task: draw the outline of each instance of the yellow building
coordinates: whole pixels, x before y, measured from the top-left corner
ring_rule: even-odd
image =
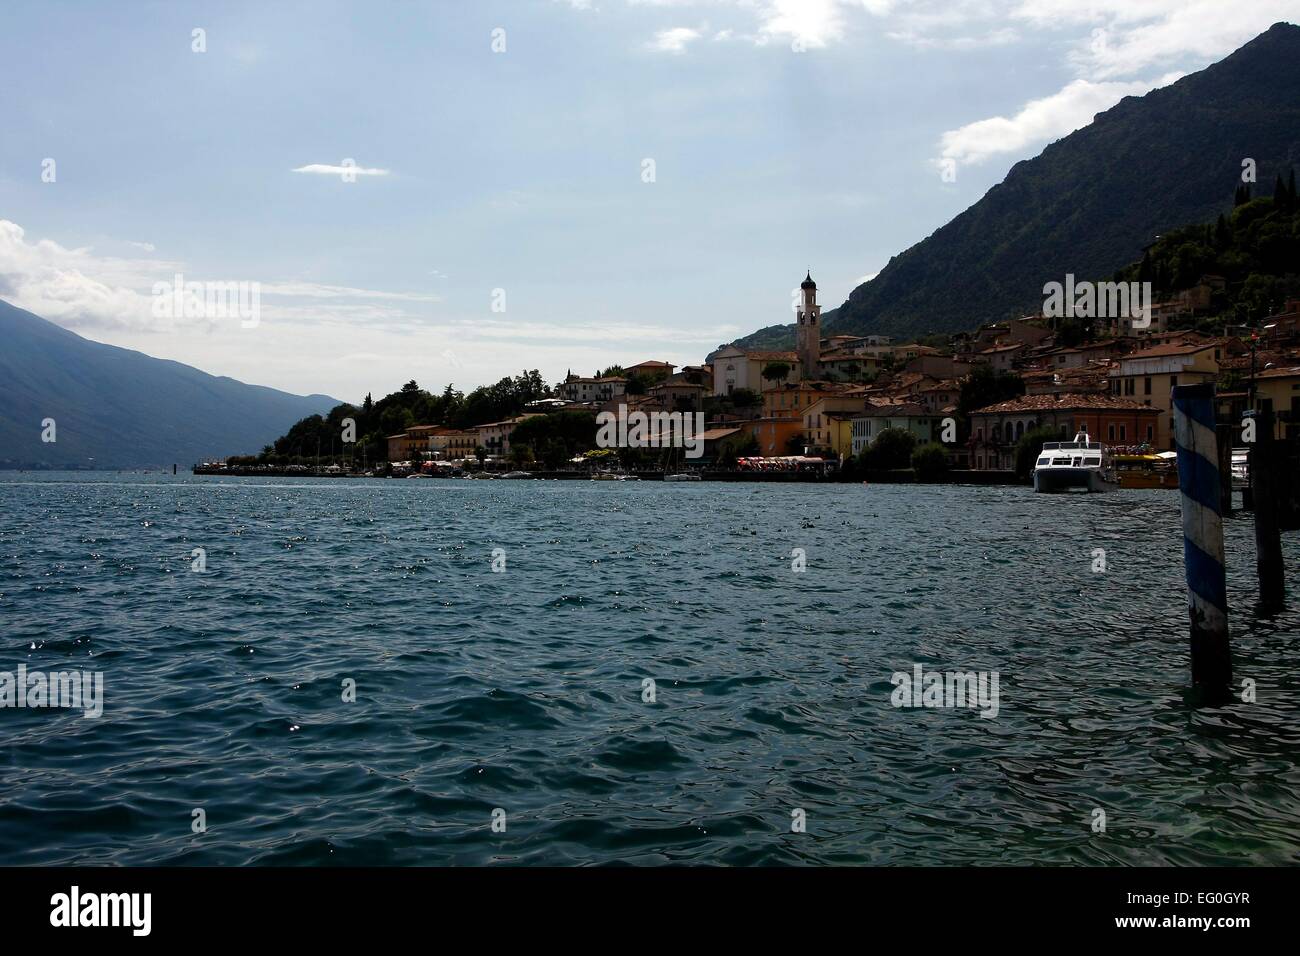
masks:
[[[1256,373],[1256,408],[1260,408],[1260,399],[1270,399],[1275,416],[1275,438],[1300,437],[1300,366],[1268,369]]]
[[[852,412],[829,412],[827,418],[829,423],[828,430],[829,447],[833,455],[842,461],[852,456],[852,427],[853,419],[860,413]]]
[[[851,424],[853,417],[862,415],[866,405],[863,398],[834,395],[823,395],[805,409],[802,417],[804,430],[809,448],[828,450],[837,455],[851,455],[852,437]]]
[[[763,417],[800,417],[805,409],[823,395],[823,391],[810,382],[801,382],[773,388],[763,393]]]
[[[478,442],[478,433],[474,431],[461,431],[446,426],[432,431],[429,436],[428,449],[435,460],[454,460],[474,457]]]
[[[1134,400],[1161,412],[1156,423],[1154,441],[1155,448],[1173,450],[1172,403],[1173,386],[1213,382],[1217,378],[1224,347],[1219,343],[1211,341],[1205,343],[1164,345],[1135,352],[1120,359],[1119,366],[1108,374],[1112,395]]]

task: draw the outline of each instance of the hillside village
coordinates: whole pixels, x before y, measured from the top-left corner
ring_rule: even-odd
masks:
[[[1135,330],[1127,319],[1102,329],[1089,340],[1066,345],[1058,321],[1035,314],[953,336],[948,346],[895,342],[884,336],[822,335],[816,284],[809,273],[801,284],[796,348],[785,352],[724,346],[704,363],[680,368],[663,361],[645,360],[588,377],[570,373],[545,397],[528,402],[517,416],[463,428],[421,423],[386,437],[389,462],[508,462],[521,467],[535,461],[534,441],[521,442],[518,435],[539,433],[528,419],[560,413],[615,411],[701,412],[705,417],[703,465],[727,466],[744,456],[775,458],[794,456],[840,464],[861,458],[890,430],[908,433],[916,446],[940,444],[950,470],[1012,471],[1016,446],[1026,433],[1044,428],[1068,437],[1081,429],[1110,445],[1160,451],[1173,449],[1171,390],[1174,385],[1213,381],[1219,388],[1219,420],[1238,422],[1253,398],[1270,399],[1278,415],[1278,437],[1294,437],[1300,429],[1300,300],[1289,300],[1281,312],[1267,317],[1255,332],[1227,327],[1220,336],[1177,326],[1188,324],[1209,309],[1224,280],[1211,274],[1171,300],[1153,305],[1150,328]],[[978,404],[980,396],[1000,399]]]

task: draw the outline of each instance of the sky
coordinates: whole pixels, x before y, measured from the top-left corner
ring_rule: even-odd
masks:
[[[257,384],[356,401],[415,380],[430,390],[468,389],[537,367],[549,381],[652,359],[695,365],[719,344],[791,318],[796,286],[810,268],[824,309],[978,199],[1012,167],[1128,95],[1139,95],[1218,60],[1279,20],[1300,21],[1300,0],[476,0],[471,2],[33,2],[4,0],[0,15],[0,297],[85,336]],[[156,292],[179,275],[187,282],[240,282],[258,290],[257,320],[167,313]]]

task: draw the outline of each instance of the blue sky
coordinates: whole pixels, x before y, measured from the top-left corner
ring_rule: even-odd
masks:
[[[839,304],[856,283],[975,201],[1012,166],[1117,102],[1217,60],[1279,19],[1300,20],[1300,0],[751,0],[549,0],[459,3],[6,3],[0,9],[4,134],[0,139],[0,296],[87,336],[259,384],[356,400],[415,378],[428,388],[468,388],[535,366],[549,378],[650,359],[697,363],[718,344],[789,317],[793,289],[810,266],[826,309]],[[262,312],[255,328],[225,319],[161,320],[151,311],[151,287],[180,273],[188,280],[258,282]],[[367,173],[350,182],[327,169],[351,160]],[[203,29],[206,52],[194,52],[194,29]]]

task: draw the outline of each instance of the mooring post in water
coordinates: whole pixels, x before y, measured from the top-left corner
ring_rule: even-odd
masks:
[[[1250,452],[1249,472],[1254,502],[1254,518],[1260,603],[1261,609],[1278,610],[1285,604],[1285,581],[1279,517],[1283,460],[1279,453],[1282,449],[1274,439],[1274,418],[1271,400],[1264,399],[1257,414],[1256,440]]]
[[[1174,424],[1180,490],[1185,569],[1189,600],[1192,683],[1211,690],[1226,690],[1232,679],[1228,628],[1222,516],[1220,512],[1220,486],[1214,404],[1214,386],[1208,383],[1173,388]]]

